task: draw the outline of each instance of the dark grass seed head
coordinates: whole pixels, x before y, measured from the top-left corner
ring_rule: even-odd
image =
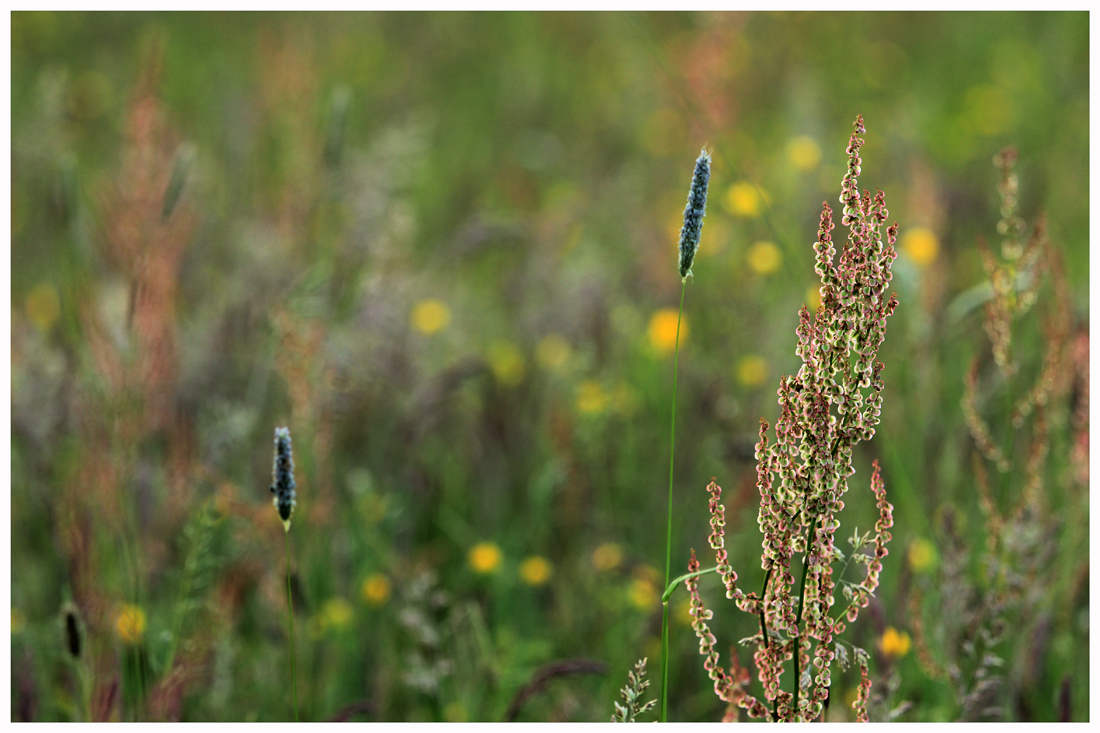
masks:
[[[291,439],[289,428],[284,427],[275,429],[275,455],[273,469],[273,483],[270,489],[274,495],[273,502],[281,519],[288,531],[292,514],[296,505],[294,470]]]
[[[63,637],[65,650],[73,661],[79,661],[82,653],[84,632],[83,623],[78,610],[72,603],[66,603],[63,609]]]
[[[680,234],[679,251],[679,270],[681,277],[685,278],[691,273],[691,269],[699,244],[706,204],[707,190],[710,176],[711,156],[704,148],[696,162],[686,208],[684,214],[684,223]]]

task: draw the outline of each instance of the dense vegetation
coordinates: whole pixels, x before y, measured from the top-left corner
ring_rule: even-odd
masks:
[[[881,423],[854,453],[855,477],[841,519],[846,532],[872,530],[880,513],[868,481],[876,459],[893,509],[892,539],[875,596],[845,634],[870,654],[870,720],[1088,719],[1088,14],[12,14],[11,587],[13,720],[293,720],[283,526],[270,498],[274,428],[291,429],[298,492],[290,548],[301,720],[606,720],[640,657],[658,669],[673,353],[680,288],[676,250],[693,163],[704,143],[714,155],[707,212],[686,296],[679,357],[672,566],[686,572],[691,548],[706,556],[710,477],[725,487],[725,548],[746,589],[760,588],[755,447],[761,417],[776,423],[780,377],[796,373],[799,307],[818,308],[814,249],[823,199],[836,208],[855,113],[868,122],[861,187],[889,192],[889,220],[900,224],[891,284],[900,301],[877,357],[885,366]],[[725,713],[699,658],[687,591],[672,596],[669,720],[719,720]],[[698,580],[722,657],[760,629],[709,574]],[[861,674],[855,665],[832,676],[827,720],[851,720]],[[763,695],[749,649],[739,648],[751,695]]]

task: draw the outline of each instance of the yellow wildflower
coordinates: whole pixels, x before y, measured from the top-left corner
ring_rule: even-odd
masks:
[[[20,609],[16,608],[11,608],[11,632],[13,635],[18,634],[26,627],[26,617]]]
[[[636,411],[639,399],[637,391],[627,383],[621,383],[614,388],[610,397],[611,406],[614,411],[620,414],[627,416],[633,415]]]
[[[489,364],[496,378],[503,386],[516,386],[522,381],[525,369],[525,361],[523,355],[515,345],[507,342],[497,341],[490,346],[488,353]]]
[[[739,217],[754,218],[760,215],[763,205],[766,200],[766,195],[749,181],[739,181],[731,186],[726,195],[725,204],[730,213]]]
[[[937,552],[935,546],[929,540],[918,538],[911,543],[908,552],[908,557],[909,563],[913,570],[917,572],[923,572],[934,567],[937,561]]]
[[[363,599],[368,605],[375,606],[380,606],[386,603],[389,599],[391,595],[391,584],[389,579],[385,575],[378,573],[374,573],[365,578],[361,587],[361,594]]]
[[[598,571],[608,571],[616,569],[621,564],[622,558],[622,549],[617,543],[604,543],[597,547],[592,554],[592,558],[593,564]]]
[[[467,722],[468,714],[465,705],[459,701],[453,701],[446,704],[443,709],[443,717],[447,722],[458,723]]]
[[[116,619],[116,631],[121,640],[127,644],[136,644],[141,641],[146,628],[146,617],[141,608],[131,604],[124,604],[118,612]]]
[[[629,600],[636,607],[640,609],[645,610],[652,608],[658,602],[658,595],[657,590],[653,583],[646,579],[642,578],[635,578],[631,584],[628,593]]]
[[[523,581],[529,585],[534,586],[544,585],[550,578],[553,572],[552,564],[545,558],[541,556],[530,556],[521,563],[519,569],[520,576]]]
[[[738,363],[736,372],[737,380],[740,384],[746,387],[752,388],[761,386],[766,380],[768,372],[768,365],[766,360],[761,356],[754,354],[750,354],[741,358]]]
[[[49,331],[60,315],[60,302],[56,291],[49,283],[40,283],[32,289],[26,298],[25,309],[28,317],[44,334]]]
[[[423,299],[414,306],[411,315],[411,323],[417,330],[426,335],[431,335],[447,327],[451,320],[451,311],[447,305],[436,299]]]
[[[496,572],[499,568],[502,560],[502,554],[499,546],[491,542],[481,542],[471,548],[468,554],[468,562],[475,572],[482,574],[488,574]]]
[[[821,158],[821,151],[819,146],[813,138],[806,136],[799,136],[788,142],[786,150],[788,159],[798,170],[809,171],[817,167]]]
[[[911,639],[907,632],[898,632],[893,626],[887,627],[880,640],[880,647],[884,655],[890,657],[899,658],[905,655],[909,650],[911,643]]]
[[[677,324],[679,317],[679,313],[676,309],[666,308],[657,311],[651,318],[648,329],[648,336],[649,342],[653,349],[660,354],[671,354],[675,350],[677,333]],[[680,342],[686,341],[689,329],[686,317],[680,320],[679,331]]]
[[[584,380],[577,388],[576,402],[578,411],[587,414],[600,414],[606,409],[609,398],[599,383],[593,380]]]
[[[322,628],[339,630],[346,627],[350,622],[353,615],[353,611],[351,605],[343,598],[336,597],[326,601],[322,608],[321,617],[321,624]]]
[[[758,241],[751,246],[748,253],[748,264],[753,271],[761,275],[768,275],[780,269],[782,262],[782,255],[778,247],[770,241]]]
[[[680,605],[677,612],[676,617],[684,626],[689,626],[694,622],[694,618],[691,612],[692,608],[692,605],[690,597],[684,599]]]
[[[907,230],[902,239],[902,249],[917,265],[923,267],[932,263],[938,257],[939,245],[938,238],[930,229],[918,227]]]
[[[819,309],[822,301],[819,284],[814,284],[809,287],[806,292],[806,304],[811,311],[815,311]]]
[[[555,372],[565,366],[572,354],[572,350],[568,341],[560,335],[552,333],[540,340],[536,347],[536,359],[541,367]]]

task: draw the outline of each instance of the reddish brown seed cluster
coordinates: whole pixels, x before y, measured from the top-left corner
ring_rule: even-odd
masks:
[[[1046,409],[1049,402],[1069,390],[1070,343],[1072,328],[1071,302],[1063,266],[1058,250],[1047,239],[1044,217],[1038,218],[1025,244],[1021,242],[1028,224],[1017,215],[1018,180],[1014,170],[1016,152],[1006,148],[993,159],[1000,172],[1001,218],[996,229],[1003,237],[998,258],[981,237],[976,242],[993,292],[986,307],[984,326],[990,339],[993,358],[1002,379],[1002,389],[1018,390],[1019,367],[1012,355],[1013,326],[1037,301],[1040,289],[1049,278],[1053,295],[1043,327],[1046,350],[1038,375],[1013,402],[1008,416],[1015,432],[1020,433],[1030,418],[1032,442],[1026,447],[1009,450],[995,442],[987,419],[982,415],[979,394],[981,355],[975,355],[965,382],[962,408],[971,435],[982,456],[994,464],[1001,474],[1007,474],[1012,467],[1010,461],[1012,453],[1025,455],[1023,488],[1010,513],[1003,512],[991,498],[984,473],[985,467],[976,462],[978,488],[992,543],[999,542],[1000,531],[1006,520],[1036,509],[1040,496],[1049,443]]]
[[[898,304],[895,295],[886,296],[896,252],[897,225],[888,226],[884,193],[859,192],[863,119],[858,117],[847,148],[848,166],[841,188],[842,222],[850,232],[838,256],[830,233],[834,229],[832,209],[824,203],[815,250],[815,270],[821,279],[821,305],[815,316],[804,306],[800,309],[796,351],[803,363],[797,375],[782,378],[777,392],[780,412],[775,428],[775,443],[768,443],[768,423],[762,419],[756,454],[760,504],[758,523],[763,537],[761,562],[767,578],[761,595],[746,593],[736,586],[737,575],[728,564],[723,538],[724,514],[718,485],[710,483],[711,543],[728,595],[741,610],[761,617],[761,632],[749,642],[757,645],[754,657],[764,692],[762,701],[738,689],[737,704],[751,716],[790,721],[816,720],[829,694],[831,665],[836,655],[836,637],[867,603],[876,590],[892,522],[892,511],[876,461],[871,483],[880,513],[873,540],[873,555],[862,555],[868,575],[859,585],[845,581],[848,605],[840,615],[832,613],[836,585],[831,564],[840,554],[833,544],[852,467],[853,448],[859,441],[871,439],[880,417],[883,366],[876,358],[890,316]],[[720,699],[730,701],[732,689],[717,662],[714,638],[705,622],[712,614],[703,608],[694,578],[689,584],[700,649]],[[867,690],[866,655],[858,651],[864,673],[856,710],[865,719]],[[797,681],[781,685],[785,663],[792,662]],[[791,559],[802,554],[801,581],[796,582]],[[699,568],[693,552],[691,569]]]

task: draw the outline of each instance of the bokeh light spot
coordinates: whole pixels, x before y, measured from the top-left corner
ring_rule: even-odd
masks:
[[[775,244],[769,241],[758,241],[751,246],[748,253],[748,262],[751,269],[758,274],[767,275],[775,272],[781,267],[782,261],[781,252]]]
[[[521,563],[519,570],[520,578],[527,584],[533,586],[539,586],[545,584],[552,577],[553,569],[551,563],[545,558],[541,556],[530,556]]]
[[[132,645],[140,642],[143,637],[146,627],[146,616],[140,607],[130,604],[124,604],[119,610],[116,616],[116,631],[119,637],[124,643]]]
[[[686,341],[688,333],[688,325],[686,317],[679,319],[679,312],[675,309],[668,308],[657,311],[651,318],[648,330],[648,337],[651,347],[659,354],[672,354],[676,346],[677,330],[677,323],[680,319],[679,332],[680,342]]]
[[[411,323],[415,329],[426,335],[432,335],[444,329],[451,323],[451,311],[446,304],[436,299],[426,299],[417,303],[412,310]]]
[[[806,304],[812,312],[820,308],[822,300],[820,289],[821,288],[820,284],[815,284],[808,287],[805,294],[806,300]]]
[[[496,572],[500,567],[502,559],[502,554],[499,546],[491,542],[483,542],[475,545],[469,550],[468,561],[472,569],[479,574],[488,574]]]
[[[821,148],[813,138],[806,136],[799,136],[788,142],[786,150],[788,159],[795,168],[804,171],[812,171],[819,165],[821,158]]]
[[[766,380],[768,372],[768,363],[761,355],[749,354],[739,359],[736,369],[737,382],[746,387],[753,388],[761,386]]]
[[[749,181],[740,181],[735,183],[729,188],[725,200],[726,206],[730,213],[736,216],[744,218],[754,218],[760,215],[764,202],[761,191]]]
[[[551,371],[559,371],[566,365],[572,354],[572,349],[568,341],[557,333],[551,333],[540,340],[536,347],[536,359],[540,366]]]
[[[525,361],[523,355],[514,344],[499,341],[493,343],[490,347],[488,353],[489,364],[498,382],[505,386],[514,386],[522,382],[525,371]]]
[[[60,315],[60,302],[56,291],[49,283],[40,283],[34,287],[26,297],[25,308],[27,316],[41,332],[48,333]]]
[[[377,573],[368,576],[363,582],[361,589],[361,594],[365,602],[369,605],[378,607],[385,604],[391,596],[391,583],[387,576]]]
[[[930,229],[918,227],[907,230],[902,239],[902,250],[919,266],[924,267],[932,263],[937,258],[939,250],[939,242],[937,237]]]
[[[880,648],[885,656],[895,658],[899,658],[908,653],[911,645],[911,639],[907,632],[898,632],[893,626],[888,626],[880,639]]]
[[[933,568],[937,564],[938,555],[935,545],[926,539],[918,538],[911,543],[908,552],[908,560],[910,565],[913,570],[919,573]]]
[[[578,411],[584,414],[597,415],[605,411],[608,405],[609,398],[601,385],[593,380],[585,380],[579,384],[577,388],[576,403]]]
[[[599,571],[605,572],[618,568],[622,561],[623,555],[620,545],[613,543],[604,543],[599,546],[593,551],[592,560],[594,567]]]

